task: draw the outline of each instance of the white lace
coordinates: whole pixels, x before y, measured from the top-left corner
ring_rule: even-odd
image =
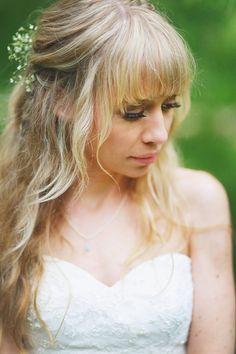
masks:
[[[104,353],[123,354],[182,354],[186,353],[185,345],[187,340],[192,312],[192,299],[193,293],[190,258],[180,253],[162,255],[142,263],[130,271],[123,279],[118,281],[111,287],[106,286],[84,270],[73,264],[51,257],[45,257],[45,271],[39,288],[38,305],[41,315],[52,335],[54,343],[50,344],[47,333],[38,320],[32,308],[29,313],[29,321],[34,349],[29,353],[36,354],[73,354],[77,353],[90,354]]]

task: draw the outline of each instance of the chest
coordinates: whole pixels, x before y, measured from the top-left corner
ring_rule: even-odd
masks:
[[[50,254],[56,257],[67,261],[79,267],[87,272],[104,284],[111,286],[119,280],[127,269],[127,260],[131,269],[147,260],[162,254],[173,252],[177,252],[188,253],[187,247],[182,234],[175,229],[169,240],[163,243],[158,235],[165,237],[166,229],[166,225],[160,221],[158,224],[158,234],[156,237],[156,242],[152,243],[151,247],[145,248],[145,238],[140,220],[140,215],[136,209],[126,208],[126,210],[122,210],[117,218],[106,224],[106,228],[101,228],[98,219],[92,219],[91,217],[84,215],[83,226],[83,230],[90,230],[81,234],[86,236],[82,237],[72,229],[68,223],[62,222],[60,225],[60,232],[66,242],[56,243],[52,245]],[[137,257],[132,259],[136,252]]]
[[[152,348],[154,353],[172,353],[174,348],[186,343],[192,312],[192,284],[190,259],[184,255],[176,254],[168,254],[143,263],[133,269],[111,287],[106,286],[78,267],[66,262],[49,257],[45,259],[45,272],[39,287],[37,302],[40,313],[55,341],[56,350],[74,348],[78,351],[83,349],[87,353],[101,353],[107,351],[113,353],[135,353],[144,348]],[[32,308],[29,315],[30,324],[34,337],[37,341],[38,348],[42,347],[48,343],[46,335],[44,330],[38,321]]]

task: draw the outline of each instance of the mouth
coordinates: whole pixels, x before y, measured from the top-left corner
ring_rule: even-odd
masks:
[[[144,165],[148,165],[154,162],[155,162],[155,161],[157,157],[157,153],[151,153],[153,154],[149,154],[138,156],[132,156],[132,159],[139,163]]]

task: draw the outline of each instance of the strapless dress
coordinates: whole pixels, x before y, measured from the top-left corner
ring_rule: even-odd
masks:
[[[33,345],[32,354],[99,354],[103,353],[120,354],[185,354],[192,314],[193,294],[193,285],[191,271],[191,258],[179,253],[160,255],[144,262],[132,269],[120,280],[110,287],[95,279],[90,273],[71,263],[49,256],[45,256],[45,270],[38,289],[37,304],[41,316],[47,327],[47,330],[38,319],[32,305],[30,308],[28,316],[30,335]]]

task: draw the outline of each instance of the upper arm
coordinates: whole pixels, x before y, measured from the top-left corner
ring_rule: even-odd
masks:
[[[235,310],[235,302],[232,257],[232,246],[230,222],[228,203],[225,191],[219,182],[212,177],[206,174],[201,174],[199,178],[198,192],[192,200],[193,206],[194,221],[196,227],[193,233],[190,246],[191,250],[193,280],[194,284],[194,301],[192,322],[188,344],[188,354],[207,354],[211,353],[218,354],[233,354],[234,350]]]

